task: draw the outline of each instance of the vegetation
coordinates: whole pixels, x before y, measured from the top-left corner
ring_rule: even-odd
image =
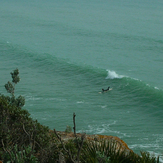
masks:
[[[42,125],[35,120],[31,119],[29,112],[21,108],[25,105],[25,98],[21,96],[15,97],[15,85],[20,81],[18,68],[11,73],[12,81],[5,84],[5,88],[10,95],[6,96],[0,94],[0,153],[0,159],[5,163],[58,163],[96,163],[159,163],[159,157],[157,158],[153,156],[146,152],[141,152],[141,157],[133,152],[129,151],[122,151],[117,147],[117,143],[114,141],[107,141],[103,139],[99,140],[90,140],[86,139],[84,134],[80,137],[77,136],[76,131],[75,118],[76,114],[73,114],[74,131],[75,139],[70,139],[67,141],[63,141],[60,135],[56,131],[52,131],[47,127]],[[65,131],[67,133],[71,133],[72,128],[68,125]]]
[[[67,133],[71,133],[72,131],[72,130],[71,126],[68,126],[67,124],[65,131]]]

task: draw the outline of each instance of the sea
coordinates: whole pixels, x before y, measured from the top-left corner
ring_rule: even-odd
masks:
[[[28,110],[32,118],[36,119],[42,124],[59,131],[65,131],[67,126],[73,127],[73,113],[76,113],[76,128],[77,132],[89,134],[96,134],[117,136],[126,142],[131,150],[139,154],[142,150],[160,157],[160,161],[163,162],[163,0],[59,0],[1,0],[0,5],[0,93],[7,95],[6,91],[4,87],[5,83],[12,80],[10,73],[17,68],[19,69],[21,81],[15,87],[15,96],[21,95],[25,97],[26,101],[24,108]],[[107,89],[108,87],[113,89],[109,91],[101,94],[101,89]]]

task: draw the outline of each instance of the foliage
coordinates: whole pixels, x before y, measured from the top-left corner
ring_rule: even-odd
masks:
[[[154,163],[159,163],[159,156],[156,158],[155,156],[151,156],[149,152],[142,152],[141,150],[141,157],[139,157],[141,162],[145,162]]]
[[[95,163],[159,163],[159,156],[156,160],[156,157],[151,157],[149,153],[147,152],[141,152],[141,156],[138,155],[133,152],[125,151],[126,150],[121,151],[120,149],[122,149],[116,145],[118,144],[114,141],[111,141],[102,140],[98,141],[89,141],[85,142],[85,145],[83,149],[82,161],[84,162]]]
[[[30,146],[28,147],[24,147],[24,150],[18,150],[17,143],[12,150],[11,147],[9,150],[4,153],[3,158],[4,162],[8,162],[8,163],[12,162],[17,163],[37,163],[37,159],[38,160],[32,153],[32,150]]]
[[[24,99],[20,96],[16,99],[14,94],[15,88],[15,84],[19,83],[20,78],[18,76],[18,72],[20,71],[16,70],[12,73],[11,74],[13,79],[12,81],[13,83],[7,82],[9,83],[4,86],[11,95],[11,97],[2,95],[0,95],[0,127],[1,131],[0,138],[0,161],[2,158],[2,156],[7,156],[7,152],[8,154],[8,158],[10,155],[10,159],[13,163],[14,155],[18,157],[22,154],[24,159],[27,153],[22,151],[27,151],[27,149],[31,148],[31,155],[36,156],[37,156],[39,162],[47,162],[44,160],[48,160],[48,158],[52,158],[53,157],[53,153],[55,153],[56,147],[55,142],[56,138],[54,134],[50,134],[49,132],[49,128],[41,125],[41,124],[31,118],[29,112],[21,108],[25,104],[20,102]],[[49,152],[52,148],[53,152]],[[16,148],[17,150],[14,149]]]
[[[106,163],[110,163],[111,161],[110,162],[110,157],[106,157],[103,151],[102,153],[98,151],[96,151],[97,159],[99,163],[104,163],[102,162]]]
[[[20,81],[20,77],[17,75],[19,75],[19,71],[20,70],[16,69],[12,72],[11,71],[12,81],[11,83],[9,80],[7,84],[5,84],[5,87],[8,93],[10,93],[11,96],[8,96],[6,97],[9,104],[10,103],[13,105],[15,105],[19,107],[23,107],[25,104],[25,98],[22,96],[21,95],[16,98],[14,92],[15,94],[15,85]]]
[[[65,131],[67,133],[71,133],[72,131],[72,127],[67,125]]]

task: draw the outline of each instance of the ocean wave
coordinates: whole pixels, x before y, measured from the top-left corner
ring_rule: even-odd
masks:
[[[114,121],[108,124],[98,124],[100,125],[94,124],[89,124],[87,128],[84,132],[86,132],[88,134],[98,134],[107,135],[109,133],[115,135],[115,133],[118,137],[122,138],[127,137],[132,137],[126,133],[124,133],[120,131],[112,129],[111,129],[115,124],[116,126],[116,122],[118,121]],[[79,130],[78,132],[83,132],[83,130]]]
[[[147,108],[150,106],[152,106],[156,109],[154,111],[158,116],[161,112],[162,114],[163,100],[163,90],[155,86],[153,86],[149,84],[142,80],[136,78],[118,74],[116,71],[112,70],[107,70],[107,74],[105,78],[105,79],[109,80],[109,85],[114,89],[114,93],[116,91],[121,94],[122,100],[124,101],[127,99],[125,98],[133,99],[138,102],[140,106]],[[147,109],[150,113],[152,110],[151,111]],[[118,80],[113,80],[115,79],[120,79]]]
[[[125,76],[117,74],[115,71],[107,70],[108,73],[106,79],[110,79],[121,78],[125,77]]]
[[[157,107],[161,111],[163,104],[163,90],[158,88],[157,86],[153,86],[141,80],[134,77],[131,77],[117,73],[115,70],[105,69],[99,68],[84,64],[73,63],[68,60],[59,58],[51,54],[41,53],[42,54],[32,52],[27,50],[22,47],[11,45],[5,43],[3,49],[7,49],[7,51],[4,50],[4,56],[5,60],[10,57],[13,62],[14,58],[19,58],[18,62],[20,63],[18,69],[25,69],[24,74],[29,78],[33,77],[31,74],[31,70],[26,68],[31,67],[33,74],[37,75],[38,79],[41,79],[41,82],[39,83],[39,80],[32,80],[36,83],[43,85],[44,83],[43,77],[49,81],[49,87],[54,87],[55,84],[59,88],[60,86],[60,90],[58,89],[59,92],[63,91],[62,88],[67,90],[71,92],[76,89],[79,90],[79,93],[85,90],[88,92],[87,90],[93,90],[97,91],[102,88],[106,88],[109,86],[114,89],[113,93],[115,93],[116,97],[125,101],[127,97],[127,99],[133,99],[139,102],[139,105],[144,106],[148,106],[148,104],[152,104],[151,106]],[[55,98],[51,97],[43,100],[50,101],[63,101],[68,97]],[[38,101],[40,97],[26,97],[26,101]],[[67,83],[74,83],[69,85],[69,89],[67,89]],[[78,105],[83,100],[77,100]],[[31,85],[27,83],[27,87],[31,87]],[[15,61],[14,65],[18,64]],[[78,86],[80,82],[80,87]],[[35,89],[34,87],[31,89]],[[55,90],[57,91],[57,87]],[[120,80],[113,80],[118,79]],[[12,55],[9,54],[12,53]]]

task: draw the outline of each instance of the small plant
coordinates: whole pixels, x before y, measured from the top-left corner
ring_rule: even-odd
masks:
[[[104,153],[105,152],[101,152],[97,151],[96,152],[98,163],[112,163],[110,161],[110,157],[106,157]]]
[[[13,105],[16,105],[18,107],[23,107],[25,104],[25,99],[24,97],[20,95],[19,97],[15,98],[15,93],[14,95],[15,91],[15,85],[20,81],[20,77],[17,75],[19,75],[19,71],[20,70],[16,69],[12,72],[11,71],[12,81],[11,83],[9,80],[7,84],[5,84],[5,89],[6,87],[7,92],[11,94],[11,97],[7,96],[8,102]]]
[[[149,152],[141,152],[141,162],[145,162],[146,163],[146,162],[153,163],[159,163],[159,156],[156,158],[155,156],[151,156]]]
[[[67,125],[65,131],[67,133],[71,133],[72,131],[72,127]]]

